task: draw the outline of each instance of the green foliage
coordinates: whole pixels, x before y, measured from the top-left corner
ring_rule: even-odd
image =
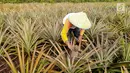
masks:
[[[80,2],[118,2],[116,1],[120,2],[129,1],[127,0],[0,0],[0,2],[7,3],[22,3],[35,2],[47,2],[51,3],[64,2],[75,2],[73,3],[77,2],[75,3]]]

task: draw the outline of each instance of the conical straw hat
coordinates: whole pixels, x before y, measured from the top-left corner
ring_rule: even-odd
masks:
[[[91,26],[91,24],[86,14],[87,13],[81,12],[77,12],[79,13],[74,13],[69,16],[68,18],[71,23],[75,26],[82,29],[89,29]]]

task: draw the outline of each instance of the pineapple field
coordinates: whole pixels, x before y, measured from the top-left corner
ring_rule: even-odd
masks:
[[[125,3],[125,11],[123,12],[118,12],[117,9],[117,2],[107,2],[109,3],[104,2],[100,3],[101,2],[96,2],[90,3],[92,2],[78,3],[70,3],[64,2],[66,3],[22,3],[14,4],[10,3],[0,4],[0,73],[129,73],[130,71],[130,4],[129,2]],[[81,11],[85,12],[87,15],[92,25],[91,29],[85,30],[85,31],[81,45],[79,46],[80,52],[73,59],[72,61],[70,57],[69,56],[68,49],[69,49],[66,44],[62,41],[61,36],[61,31],[63,27],[63,26],[62,22],[65,15],[72,12],[81,12]],[[77,48],[77,46],[74,38],[73,41],[73,46]]]

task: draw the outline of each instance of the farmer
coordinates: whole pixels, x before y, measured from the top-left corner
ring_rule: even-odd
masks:
[[[63,24],[64,24],[63,28],[61,32],[61,37],[64,42],[68,47],[68,48],[72,50],[72,44],[70,42],[72,41],[70,40],[71,38],[72,37],[68,38],[70,35],[70,33],[73,33],[79,44],[80,42],[81,44],[83,33],[84,35],[85,29],[89,29],[91,26],[91,24],[86,14],[87,13],[81,12],[77,12],[79,13],[70,13],[66,15],[63,19]]]

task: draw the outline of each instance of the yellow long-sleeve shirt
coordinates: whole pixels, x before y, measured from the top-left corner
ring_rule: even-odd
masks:
[[[61,36],[63,41],[65,42],[69,40],[68,39],[67,34],[69,30],[73,25],[68,21],[70,20],[66,19],[65,23],[61,32]],[[83,35],[85,30],[81,29],[80,31],[80,35]]]

